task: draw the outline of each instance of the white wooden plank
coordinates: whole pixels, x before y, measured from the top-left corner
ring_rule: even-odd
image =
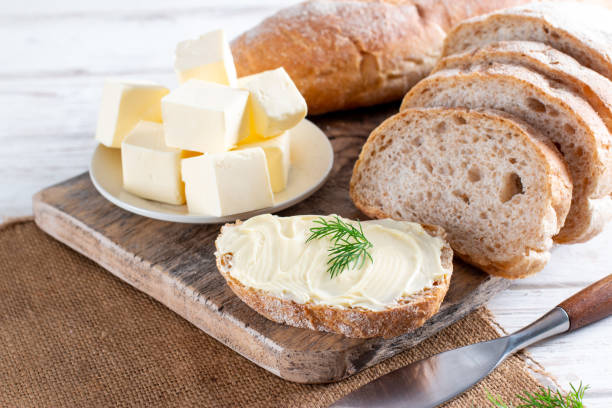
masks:
[[[532,322],[565,299],[609,273],[611,262],[605,256],[612,243],[612,229],[608,228],[605,232],[586,244],[560,246],[555,249],[551,262],[543,271],[536,275],[516,282],[510,288],[493,299],[488,305],[499,323],[509,332],[517,330]],[[612,399],[612,369],[612,320],[607,319],[568,334],[561,335],[527,348],[532,356],[565,387],[571,382],[577,385],[581,381],[592,386],[588,394],[588,407],[607,407]]]
[[[59,0],[54,1],[42,0],[22,0],[17,2],[5,2],[0,9],[0,14],[29,19],[40,16],[47,18],[59,18],[76,15],[83,16],[92,14],[101,18],[106,18],[108,13],[123,15],[137,14],[144,15],[156,12],[172,13],[177,14],[191,11],[195,9],[209,9],[221,12],[232,12],[251,8],[261,10],[284,7],[296,1],[286,0],[234,0],[223,3],[215,0],[175,0],[171,1],[163,0],[106,0],[102,2],[88,2],[80,0]]]
[[[262,7],[255,7],[253,2],[235,6],[231,1],[226,8],[215,3],[201,4],[195,8],[161,9],[150,11],[142,8],[131,11],[107,13],[101,12],[90,2],[82,2],[84,10],[89,3],[91,11],[55,16],[28,12],[24,10],[21,14],[7,13],[0,14],[0,45],[3,50],[3,62],[0,66],[0,78],[30,77],[43,75],[54,76],[71,76],[87,74],[120,75],[125,73],[144,72],[151,73],[166,72],[172,69],[173,53],[177,42],[197,36],[212,29],[223,28],[231,38],[251,27],[266,16],[280,8],[281,2],[271,2]]]

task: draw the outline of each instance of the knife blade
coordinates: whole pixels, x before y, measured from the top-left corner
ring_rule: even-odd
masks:
[[[612,273],[568,299],[528,326],[510,335],[444,352],[413,363],[389,373],[359,388],[333,404],[330,408],[382,407],[387,408],[406,407],[433,408],[451,399],[472,387],[499,365],[506,357],[519,350],[543,339],[582,327],[612,314]]]

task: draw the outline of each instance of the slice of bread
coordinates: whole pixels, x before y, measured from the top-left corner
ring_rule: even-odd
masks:
[[[571,202],[571,182],[564,163],[555,147],[527,124],[502,112],[455,109],[415,109],[405,110],[389,118],[371,133],[355,165],[350,185],[350,195],[356,206],[368,216],[379,218],[385,217],[440,225],[447,231],[449,242],[457,255],[491,274],[509,278],[519,278],[538,272],[548,261],[553,238],[563,224]]]
[[[454,68],[465,70],[469,70],[472,65],[479,64],[512,64],[524,66],[566,86],[586,100],[599,115],[606,125],[608,131],[612,133],[612,81],[598,73],[582,65],[571,57],[543,43],[528,41],[503,41],[474,48],[463,53],[450,55],[439,60],[433,72]]]
[[[406,95],[402,104],[402,110],[413,107],[463,107],[471,109],[489,108],[501,110],[521,119],[540,131],[558,147],[568,164],[574,187],[572,205],[565,224],[554,240],[560,243],[584,242],[600,232],[605,224],[612,216],[612,154],[610,135],[602,120],[586,101],[560,84],[524,67],[504,64],[472,65],[468,70],[451,69],[439,71],[421,81]]]
[[[443,46],[442,57],[464,51],[472,47],[500,41],[517,40],[535,41],[545,43],[571,56],[583,65],[596,71],[612,80],[612,10],[592,4],[562,1],[548,1],[505,9],[482,16],[469,19],[456,26],[448,35]]]
[[[236,279],[232,274],[234,253],[220,248],[220,242],[224,234],[240,225],[242,221],[238,221],[234,224],[227,224],[223,227],[216,241],[216,260],[218,269],[234,293],[249,306],[260,314],[273,321],[301,328],[338,333],[352,338],[365,338],[378,337],[391,338],[418,328],[437,312],[449,287],[453,266],[452,262],[453,252],[446,240],[446,235],[443,229],[437,226],[423,225],[423,229],[430,237],[439,237],[444,241],[440,254],[440,263],[444,273],[429,287],[398,300],[393,304],[382,310],[371,310],[360,307],[342,307],[319,304],[309,302],[301,303],[286,297],[280,297],[263,290],[256,289]]]

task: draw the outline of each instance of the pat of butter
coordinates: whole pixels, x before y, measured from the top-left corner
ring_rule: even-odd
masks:
[[[274,193],[279,192],[285,189],[288,181],[290,166],[290,139],[289,130],[278,136],[258,142],[239,145],[235,150],[241,150],[256,147],[261,147],[265,153],[270,177],[271,186]]]
[[[183,41],[176,46],[174,67],[181,83],[185,82],[190,79],[197,79],[232,86],[236,86],[236,70],[231,52],[223,30],[216,30],[203,35],[196,39]]]
[[[447,273],[441,263],[441,254],[444,243],[441,238],[430,236],[419,224],[388,219],[361,222],[364,235],[373,245],[370,252],[373,259],[345,270],[331,279],[328,271],[329,249],[332,245],[329,238],[316,239],[306,242],[318,216],[308,215],[281,217],[266,214],[251,218],[238,225],[225,229],[217,241],[217,255],[232,253],[231,268],[228,272],[232,277],[248,287],[263,291],[280,298],[292,300],[298,303],[307,303],[344,308],[358,307],[377,311],[396,306],[399,301],[430,287]],[[357,226],[356,221],[342,220]]]
[[[140,120],[152,121],[161,123],[162,119],[160,102],[163,96],[170,92],[167,88],[153,83],[136,81],[106,80],[104,85],[101,106],[99,112],[96,133],[96,140],[108,147],[119,148],[124,138]]]
[[[273,205],[273,196],[270,184],[265,154],[261,148],[253,148],[243,150],[212,154],[207,154],[182,160],[182,176],[185,183],[187,204],[190,213],[214,216],[222,216],[236,214],[268,207]]]
[[[188,153],[174,148],[166,147],[162,124],[144,121],[140,121],[124,139],[121,146],[121,152],[123,179],[124,188],[131,193],[144,198],[171,204],[181,204],[185,203],[184,188],[180,173],[180,167],[181,159]]]
[[[249,111],[251,132],[263,137],[273,137],[295,126],[306,116],[307,110],[306,102],[285,70],[281,67],[277,69],[263,72],[238,79],[238,87],[245,89],[250,92],[248,109]]]
[[[173,147],[204,153],[219,153],[231,149],[244,135],[248,126],[245,111],[248,95],[247,91],[198,80],[190,80],[173,91],[162,99],[162,112],[167,145]]]

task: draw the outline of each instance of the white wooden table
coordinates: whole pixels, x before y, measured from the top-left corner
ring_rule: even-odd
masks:
[[[23,0],[15,2],[3,1],[0,5],[0,181],[0,217],[31,214],[31,195],[39,189],[85,171],[94,145],[93,135],[103,79],[107,77],[142,78],[155,80],[172,87],[176,86],[172,65],[173,49],[178,41],[222,26],[231,38],[257,23],[260,19],[293,1],[267,0],[214,1],[208,0],[147,1],[109,0],[94,3],[75,0]],[[515,282],[512,287],[489,303],[489,307],[506,330],[512,331],[527,324],[571,294],[611,272],[612,268],[612,224],[605,232],[587,244],[556,247],[550,265],[536,276]],[[570,381],[576,384],[581,380],[590,385],[587,402],[591,408],[612,406],[612,318],[570,334],[532,347],[528,350],[565,388]]]

